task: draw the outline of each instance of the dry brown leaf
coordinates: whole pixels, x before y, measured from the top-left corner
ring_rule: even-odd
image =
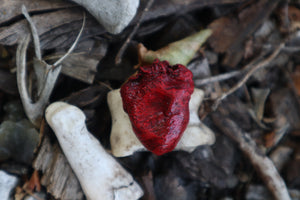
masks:
[[[266,148],[270,148],[270,147],[274,146],[275,142],[275,134],[276,136],[275,132],[270,132],[264,135],[264,144]]]
[[[144,192],[144,197],[143,195],[142,200],[154,200],[156,199],[155,194],[153,183],[153,175],[151,171],[149,171],[149,173],[144,175],[144,176],[141,177],[142,180],[141,181],[143,186]]]
[[[291,32],[295,31],[300,28],[300,9],[294,6],[288,6],[284,5],[286,6],[281,7],[277,13],[278,13],[278,17],[280,21],[281,24],[280,31],[285,32],[283,33]]]
[[[24,185],[27,191],[28,189],[31,192],[37,191],[38,193],[41,189],[41,186],[40,181],[39,174],[37,170],[34,170],[34,171],[31,177],[27,183],[24,184],[26,185]]]
[[[292,80],[296,90],[298,96],[300,96],[300,66],[299,64],[296,68],[295,72],[292,74],[291,75]]]
[[[227,51],[227,50],[231,45],[234,41],[236,37],[236,34],[235,29],[237,28],[238,24],[237,19],[228,17],[222,17],[212,22],[209,26],[209,28],[213,30],[213,33],[210,39],[208,40],[210,44],[214,49],[217,53],[223,53]]]
[[[252,4],[239,12],[237,16],[227,16],[217,19],[210,24],[208,28],[213,29],[213,34],[209,39],[209,43],[216,52],[221,53],[227,53],[225,58],[222,64],[228,65],[232,67],[236,66],[239,61],[240,61],[244,54],[244,48],[243,46],[245,41],[261,24],[272,12],[276,7],[279,1],[277,0],[273,1],[263,0],[256,3]]]

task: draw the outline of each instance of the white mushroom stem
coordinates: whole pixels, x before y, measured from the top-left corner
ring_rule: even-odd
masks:
[[[122,99],[120,93],[120,89],[112,91],[108,93],[107,101],[111,112],[112,120],[112,127],[110,141],[113,155],[117,157],[129,156],[130,155],[137,151],[146,151],[146,149],[141,143],[136,136],[133,130],[128,114],[123,110],[123,106]],[[195,88],[190,100],[189,104],[190,118],[188,125],[176,147],[175,150],[182,150],[186,151],[191,152],[200,145],[212,145],[215,141],[215,137],[213,132],[200,121],[198,114],[198,110],[203,98],[204,94],[202,90]]]
[[[119,33],[128,25],[135,15],[138,7],[139,5],[139,0],[71,0],[84,7],[103,25],[107,31],[114,34],[118,34]]]
[[[122,200],[126,199],[131,200],[139,199],[143,194],[143,192],[139,185],[134,181],[132,176],[111,156],[107,153],[100,143],[87,129],[85,123],[85,115],[79,108],[62,102],[58,102],[50,105],[46,110],[46,120],[55,133],[62,149],[70,165],[78,178],[87,199],[92,200],[97,200],[101,199],[110,200]]]

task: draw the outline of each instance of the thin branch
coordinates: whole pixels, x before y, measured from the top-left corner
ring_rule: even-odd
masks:
[[[86,15],[84,11],[84,13],[83,20],[81,29],[80,30],[80,31],[77,36],[76,39],[65,55],[63,56],[53,64],[53,67],[55,67],[62,63],[64,59],[70,55],[75,48],[82,34],[86,21]]]
[[[154,1],[155,0],[149,0],[147,4],[144,9],[142,14],[134,28],[130,34],[127,38],[125,42],[120,49],[117,55],[116,54],[115,62],[117,65],[121,63],[122,62],[122,58],[125,51],[129,43],[132,39],[135,34],[140,26],[143,19],[148,11],[152,5]]]
[[[266,53],[265,51],[258,56],[258,57],[253,60],[248,64],[245,66],[240,70],[238,70],[222,74],[221,74],[214,76],[202,79],[196,79],[194,82],[196,86],[200,86],[216,82],[218,82],[230,79],[231,78],[239,76],[243,74],[249,70],[254,65],[258,63],[261,59],[262,58],[266,55]]]
[[[272,60],[276,58],[276,57],[280,52],[285,45],[285,43],[281,43],[275,50],[271,55],[262,61],[253,66],[249,71],[237,84],[228,91],[225,93],[224,93],[217,99],[216,100],[213,106],[213,109],[216,110],[222,100],[226,99],[225,98],[233,93],[246,83],[251,76],[258,70],[268,65]]]
[[[42,59],[40,47],[40,43],[38,33],[36,28],[25,6],[26,5],[22,5],[22,14],[24,15],[28,22],[30,26],[32,34],[34,44],[35,48],[35,53],[36,57],[40,60]]]
[[[238,71],[234,71],[218,75],[202,79],[196,79],[194,82],[194,83],[196,86],[200,86],[216,82],[218,82],[222,81],[227,80],[234,77],[239,76],[244,73],[245,70],[236,70]]]
[[[273,163],[266,155],[261,152],[259,148],[257,148],[256,144],[249,135],[241,130],[236,123],[231,120],[226,118],[227,117],[216,115],[218,114],[213,114],[212,116],[214,124],[225,134],[233,140],[238,143],[239,147],[244,154],[248,157],[253,166],[260,175],[262,179],[276,200],[289,200],[291,199],[288,192],[286,185],[284,181],[281,177]]]
[[[31,100],[28,94],[26,86],[26,51],[30,40],[30,36],[28,35],[21,40],[18,46],[16,53],[16,57],[17,73],[17,83],[20,95],[22,102],[30,102],[31,104]],[[28,106],[26,105],[24,105],[25,112]]]
[[[28,21],[30,25],[34,41],[34,45],[37,58],[34,63],[34,69],[37,75],[38,93],[37,91],[38,100],[34,102],[29,96],[26,81],[26,53],[28,45],[30,40],[30,36],[28,35],[22,40],[20,42],[17,49],[16,57],[17,75],[17,79],[18,87],[23,106],[27,116],[32,123],[39,128],[43,114],[45,108],[48,102],[57,78],[60,72],[62,66],[60,64],[74,49],[79,40],[85,24],[85,15],[84,15],[82,27],[75,41],[71,47],[66,54],[53,65],[48,64],[40,58],[41,56],[38,34],[37,33],[36,28],[29,15],[27,11],[25,6],[22,6],[22,11]]]

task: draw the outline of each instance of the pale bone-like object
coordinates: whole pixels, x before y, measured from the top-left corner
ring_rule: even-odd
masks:
[[[134,133],[128,114],[123,111],[123,105],[120,93],[120,89],[109,91],[107,98],[108,103],[110,110],[112,118],[112,127],[110,141],[112,150],[112,154],[117,157],[122,157],[131,155],[137,151],[146,151],[146,148],[143,146]],[[215,141],[215,137],[213,132],[201,122],[198,116],[198,110],[202,100],[204,96],[204,92],[202,90],[195,88],[190,100],[189,104],[190,118],[188,125],[176,147],[175,150],[182,150],[186,151],[191,152],[199,145],[212,145]]]
[[[15,188],[19,181],[17,177],[10,175],[4,171],[2,170],[0,170],[0,199],[3,200],[8,200],[12,199],[10,197],[12,192]]]
[[[139,0],[71,0],[84,7],[104,26],[107,31],[111,33],[116,34],[120,33],[130,22],[135,15],[138,7],[139,5]]]
[[[62,149],[69,163],[76,175],[88,200],[97,200],[101,199],[110,200],[135,200],[140,198],[143,194],[143,192],[139,185],[134,181],[132,176],[110,155],[105,150],[100,143],[87,129],[85,123],[85,115],[79,108],[62,102],[57,102],[50,105],[46,110],[46,119],[48,123],[54,131]]]
[[[22,13],[26,18],[30,26],[33,38],[34,45],[35,49],[35,57],[33,64],[36,75],[37,81],[37,101],[33,101],[30,96],[27,89],[26,78],[26,53],[27,49],[30,39],[30,35],[25,35],[23,39],[19,43],[16,54],[17,78],[17,82],[18,88],[23,106],[26,114],[29,119],[35,126],[39,127],[44,111],[58,76],[61,70],[61,63],[74,49],[82,33],[84,27],[85,21],[85,15],[84,17],[83,24],[81,29],[75,41],[66,54],[57,61],[52,65],[47,64],[42,58],[41,54],[39,37],[38,36],[37,30],[29,15],[25,6],[23,4],[22,9]]]

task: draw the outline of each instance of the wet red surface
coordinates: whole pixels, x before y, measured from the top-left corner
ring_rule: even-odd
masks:
[[[189,101],[194,89],[194,85],[191,71],[182,65],[178,65],[170,66],[167,61],[163,61],[155,60],[152,65],[142,66],[136,74],[129,78],[127,82],[121,87],[121,94],[123,102],[123,108],[128,114],[131,121],[134,132],[144,146],[150,151],[157,155],[161,155],[168,152],[172,151],[176,146],[188,124],[189,120]]]

